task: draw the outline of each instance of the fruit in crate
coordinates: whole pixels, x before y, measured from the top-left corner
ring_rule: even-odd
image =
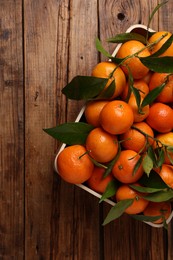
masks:
[[[89,189],[99,193],[102,201],[106,199],[114,203],[104,222],[104,225],[126,213],[139,220],[160,225],[161,221],[166,227],[166,221],[172,213],[171,202],[173,198],[173,85],[173,58],[171,53],[173,37],[171,33],[156,33],[146,27],[137,27],[126,33],[120,34],[108,40],[111,42],[121,43],[112,56],[104,50],[99,40],[97,40],[97,49],[107,55],[110,61],[97,63],[91,71],[91,76],[76,76],[63,88],[62,93],[68,98],[74,100],[85,100],[85,105],[77,121],[60,125],[54,128],[43,129],[49,134],[65,144],[56,157],[56,168],[59,174],[65,181],[75,184],[81,184]],[[137,32],[142,28],[142,33]]]

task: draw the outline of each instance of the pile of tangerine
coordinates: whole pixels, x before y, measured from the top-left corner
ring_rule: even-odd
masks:
[[[138,57],[132,54],[139,52],[138,56],[142,57],[146,57],[157,51],[170,36],[168,32],[166,36],[151,49],[144,48],[144,44],[135,40],[131,40],[122,44],[116,55],[117,58],[125,58],[130,55],[130,58],[125,59],[124,63],[119,66],[111,61],[98,63],[92,70],[92,76],[102,78],[110,78],[105,87],[106,89],[114,79],[116,86],[114,93],[110,99],[88,101],[84,113],[86,121],[94,127],[87,136],[85,145],[78,144],[69,146],[59,153],[57,160],[57,168],[60,175],[64,180],[70,183],[77,184],[86,183],[93,190],[101,194],[104,193],[109,182],[116,179],[120,185],[112,199],[116,202],[126,199],[134,198],[133,203],[124,211],[129,214],[135,214],[142,213],[148,216],[156,216],[162,212],[166,220],[171,212],[171,204],[169,201],[163,202],[150,202],[129,186],[129,184],[139,185],[139,181],[145,172],[141,164],[134,174],[134,168],[140,158],[144,156],[147,151],[147,147],[152,146],[154,150],[156,147],[156,141],[163,145],[173,146],[173,111],[172,107],[173,103],[173,76],[166,73],[151,72],[147,67],[142,64]],[[129,91],[129,80],[128,82],[129,70],[134,78],[133,86],[139,91],[141,102],[149,92],[163,83],[167,77],[167,82],[163,90],[151,104],[145,106],[139,111],[134,93]],[[173,167],[169,158],[173,158],[173,154],[170,152],[169,156],[165,155],[162,167],[154,168],[155,171],[170,188],[173,188]],[[95,160],[102,165],[106,165],[118,155],[120,145],[121,149],[113,168],[108,176],[104,177],[105,168],[94,164]],[[157,32],[148,39],[149,43],[156,41],[164,32]],[[164,56],[173,56],[173,44],[161,55]],[[154,222],[161,223],[162,217]]]

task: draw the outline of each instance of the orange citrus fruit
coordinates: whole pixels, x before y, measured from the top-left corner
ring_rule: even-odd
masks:
[[[143,80],[134,80],[133,87],[134,87],[139,90],[139,94],[143,97],[145,97],[149,92],[149,87],[147,83]],[[122,100],[126,100],[128,96],[129,88],[129,83],[127,82],[125,87],[121,95]],[[131,94],[132,95],[134,95],[132,91]]]
[[[131,95],[129,99],[128,103],[132,109],[133,110],[134,118],[134,122],[140,122],[146,119],[149,114],[149,105],[147,105],[141,108],[139,112],[139,109],[136,101],[136,97],[133,95]],[[142,96],[141,99],[141,104],[144,98]]]
[[[125,184],[123,185],[122,185],[118,188],[115,196],[118,203],[118,201],[120,201],[128,199],[134,199],[133,203],[124,211],[128,214],[137,214],[143,212],[147,206],[149,202],[140,196],[141,195],[126,184]],[[137,185],[136,182],[135,185]]]
[[[95,129],[91,130],[87,137],[86,142],[86,148],[89,153],[90,156],[97,161],[103,163],[109,162],[111,160],[116,156],[118,149],[118,144],[117,137],[114,135],[110,134],[102,129],[103,128],[93,128]]]
[[[123,59],[129,56],[134,55],[131,57],[130,57],[124,61],[122,66],[121,67],[127,76],[129,74],[129,70],[127,69],[127,65],[128,66],[134,79],[140,79],[144,77],[149,71],[149,69],[145,66],[142,63],[138,57],[146,57],[150,55],[150,53],[148,49],[147,48],[146,49],[144,44],[138,41],[134,40],[130,40],[122,44],[120,48],[117,53],[116,57],[119,58]],[[138,53],[139,54],[135,55],[134,54]]]
[[[171,203],[169,202],[149,202],[148,206],[144,209],[143,214],[146,216],[164,216],[165,219],[168,219],[171,213]],[[156,224],[161,224],[163,221],[163,217],[159,218],[158,220],[154,221],[152,222]]]
[[[129,149],[130,149],[136,152],[145,151],[146,145],[148,142],[151,146],[155,140],[149,137],[150,136],[154,138],[154,133],[151,127],[145,122],[140,122],[138,123],[134,123],[132,127],[125,133],[120,136],[120,140],[124,141],[121,143],[122,147],[123,147],[128,150]],[[141,130],[142,132],[138,131]],[[145,133],[146,135],[142,134]],[[146,136],[147,134],[147,138]],[[140,130],[137,130],[138,129]]]
[[[100,167],[96,167],[95,165],[95,167],[90,178],[87,181],[88,186],[93,190],[99,193],[103,194],[105,191],[108,184],[114,179],[112,175],[112,174],[107,175],[109,176],[104,177],[105,169]]]
[[[173,75],[168,77],[169,74],[167,73],[160,73],[155,72],[152,76],[149,83],[149,87],[150,91],[156,88],[165,82],[166,78],[167,80],[166,84],[160,94],[157,96],[156,100],[159,102],[165,103],[169,103],[173,102]]]
[[[171,188],[173,188],[173,166],[171,165],[166,164],[162,164],[162,166],[158,168],[153,169],[159,174],[159,175],[166,184]]]
[[[84,112],[87,123],[88,123],[94,126],[95,127],[99,127],[100,125],[100,121],[99,119],[100,113],[102,109],[109,101],[103,100],[94,101],[96,100],[92,101],[91,101],[86,104],[85,110]]]
[[[172,130],[173,126],[173,111],[171,107],[165,104],[158,102],[152,104],[149,110],[149,114],[147,118],[146,117],[146,122],[155,130],[161,133],[164,133],[169,132]]]
[[[115,63],[107,61],[105,61],[98,63],[93,69],[91,75],[95,77],[104,78],[109,78],[109,79],[105,87],[106,88],[108,87],[113,80],[115,80],[115,90],[113,95],[112,98],[114,98],[120,95],[124,88],[126,83],[126,78],[124,73],[120,67],[117,67],[117,65]],[[113,73],[112,77],[110,77],[112,71]]]
[[[119,100],[113,100],[115,101],[110,101],[109,103],[105,105],[100,114],[100,123],[104,130],[112,134],[121,134],[125,132],[130,128],[133,123],[134,119],[133,112],[131,108],[126,102]]]
[[[173,132],[167,132],[169,133],[164,133],[156,135],[156,139],[160,141],[159,143],[158,141],[158,146],[161,147],[162,147],[162,144],[168,146],[172,146],[173,148]],[[169,155],[172,159],[173,161],[173,152],[169,151],[167,151],[167,154],[165,151],[165,156],[164,163],[167,164],[171,164],[169,157],[166,155],[169,154]],[[156,148],[156,142],[154,142],[154,148]]]
[[[165,35],[165,37],[152,46],[151,51],[150,49],[151,54],[152,54],[159,50],[163,45],[171,36],[172,34],[170,32],[164,31],[159,31],[161,32],[157,32],[152,35],[148,40],[149,43],[153,43],[158,40],[164,35]],[[168,49],[162,54],[159,56],[173,56],[173,42]]]
[[[86,148],[84,146],[80,145],[70,145],[72,146],[65,147],[59,154],[57,158],[57,166],[58,172],[62,179],[66,181],[67,182],[74,184],[80,184],[84,182],[89,179],[91,175],[94,168],[94,165],[86,152]]]
[[[135,167],[140,158],[140,155],[135,152],[136,151],[130,150],[122,150],[120,154],[112,169],[112,173],[115,178],[120,181],[120,182],[130,184],[128,183],[133,183],[139,180],[143,174],[143,168],[141,163],[139,167],[134,173]]]

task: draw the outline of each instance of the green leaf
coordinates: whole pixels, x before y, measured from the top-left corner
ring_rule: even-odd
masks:
[[[147,222],[152,222],[156,221],[162,217],[161,215],[159,216],[152,216],[138,215],[129,215],[132,217],[137,220]]]
[[[79,100],[86,100],[94,98],[101,93],[108,81],[108,78],[99,78],[91,76],[77,76],[73,78],[71,82],[66,85],[62,90],[62,92],[68,99]]]
[[[130,187],[139,192],[146,193],[153,193],[163,190],[161,187],[161,189],[155,188],[145,187],[141,186],[137,186],[134,184],[129,185]]]
[[[143,160],[142,156],[141,155],[134,167],[133,172],[133,176],[134,176],[141,165],[141,164]]]
[[[173,190],[171,189],[168,189],[160,191],[144,196],[144,197],[146,200],[154,202],[161,202],[168,201],[172,199],[173,199]]]
[[[173,154],[173,146],[167,146],[166,149],[168,152],[172,152]]]
[[[157,148],[159,149],[156,148],[158,155],[157,161],[156,164],[157,167],[161,167],[164,162],[165,158],[165,154],[163,148]]]
[[[96,49],[100,52],[105,56],[109,58],[113,57],[112,56],[112,55],[107,52],[102,45],[100,40],[97,38],[96,39]]]
[[[112,97],[115,91],[116,86],[115,85],[115,80],[113,80],[109,86],[104,89],[102,93],[98,96],[98,99],[108,99]]]
[[[153,168],[153,162],[149,155],[147,153],[143,159],[142,165],[145,173],[149,176],[150,173]]]
[[[156,161],[157,163],[157,159],[154,148],[150,145],[148,148],[147,152],[149,157],[150,157],[153,162],[153,165],[156,166],[157,166]]]
[[[69,123],[65,123],[52,128],[43,129],[45,132],[54,138],[59,140],[59,141],[69,145],[78,144],[85,144],[86,139],[89,133],[94,127],[86,123],[82,122],[73,122]]]
[[[143,175],[139,181],[139,183],[143,186],[154,188],[162,189],[167,188],[169,187],[164,182],[160,176],[156,172],[152,170],[150,173],[149,177],[145,174]]]
[[[124,43],[130,40],[136,40],[142,42],[144,44],[146,44],[146,41],[144,36],[140,34],[136,33],[128,32],[130,33],[126,32],[128,33],[124,33],[118,34],[111,38],[108,38],[107,41],[113,43]]]
[[[173,165],[173,159],[168,151],[167,153],[166,151],[166,154],[168,157],[172,165]]]
[[[159,86],[150,91],[145,97],[142,102],[141,107],[143,107],[152,103],[157,97],[161,92],[165,86],[166,84],[165,82],[163,83]]]
[[[103,223],[103,225],[105,225],[114,220],[120,217],[129,206],[133,203],[134,199],[128,199],[120,201],[112,207],[105,219]]]
[[[161,57],[153,57],[147,56],[149,57],[138,57],[142,63],[152,71],[162,73],[172,73],[173,71],[173,57],[169,56]]]
[[[104,193],[102,195],[99,202],[100,203],[106,199],[111,197],[114,196],[118,187],[117,182],[116,180],[113,180],[109,182]]]

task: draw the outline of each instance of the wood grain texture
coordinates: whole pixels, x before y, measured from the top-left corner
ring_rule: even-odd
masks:
[[[26,120],[25,125],[25,154],[26,158],[25,177],[25,204],[26,208],[25,225],[26,235],[25,237],[26,259],[49,259],[50,255],[51,212],[52,200],[53,178],[53,165],[55,141],[48,136],[43,132],[43,128],[50,127],[54,125],[56,121],[55,115],[56,101],[56,79],[57,75],[56,64],[57,36],[57,1],[52,0],[50,1],[26,1],[24,8],[25,27],[24,30],[25,52],[25,116]]]
[[[24,253],[24,172],[24,143],[23,132],[24,128],[23,107],[23,73],[22,48],[22,1],[18,0],[16,1],[1,1],[0,4],[0,120],[1,124],[0,131],[0,259],[23,259]]]

